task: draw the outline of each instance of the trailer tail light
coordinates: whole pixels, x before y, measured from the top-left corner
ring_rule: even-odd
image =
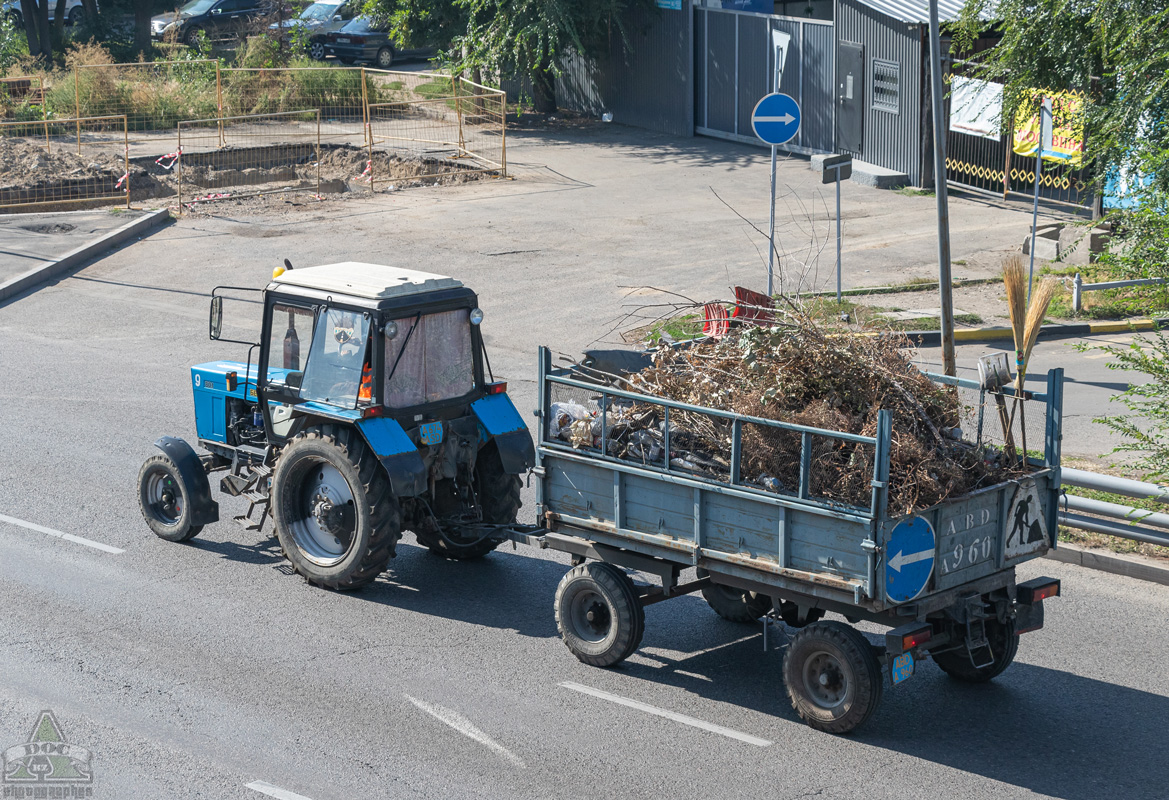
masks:
[[[891,654],[898,654],[910,651],[927,643],[932,640],[932,626],[928,623],[912,622],[894,629],[886,633],[886,651]]]
[[[1045,599],[1060,596],[1060,580],[1046,577],[1042,577],[1028,581],[1018,585],[1016,598],[1018,603],[1025,605],[1032,605],[1040,603]]]
[[[485,390],[488,395],[506,394],[507,389],[507,382],[502,381],[487,384]]]

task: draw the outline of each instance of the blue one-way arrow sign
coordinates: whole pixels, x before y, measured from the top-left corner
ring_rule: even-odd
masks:
[[[935,559],[936,535],[930,523],[920,516],[899,522],[891,532],[885,547],[886,560],[885,577],[886,596],[894,603],[903,603],[914,599],[924,591],[933,573]]]
[[[796,136],[800,125],[801,115],[799,106],[795,99],[786,94],[777,92],[766,95],[757,104],[752,114],[752,126],[757,136],[767,144],[776,145],[785,144]]]

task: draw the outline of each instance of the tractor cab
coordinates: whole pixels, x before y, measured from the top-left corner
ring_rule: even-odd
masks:
[[[519,505],[519,476],[535,464],[534,446],[525,425],[506,393],[506,383],[493,379],[480,331],[483,315],[474,292],[452,277],[358,262],[347,262],[307,268],[277,269],[262,295],[263,314],[258,342],[222,338],[224,293],[240,287],[219,287],[213,292],[209,327],[212,340],[249,345],[247,362],[217,361],[192,366],[198,444],[208,453],[197,457],[205,472],[227,470],[219,485],[223,492],[252,501],[248,514],[236,519],[258,529],[270,513],[293,565],[315,583],[349,589],[371,580],[370,565],[391,555],[394,549],[355,555],[355,534],[378,520],[363,518],[356,508],[384,494],[394,509],[394,530],[412,529],[421,544],[450,559],[482,556],[504,539],[498,528],[514,522]]]

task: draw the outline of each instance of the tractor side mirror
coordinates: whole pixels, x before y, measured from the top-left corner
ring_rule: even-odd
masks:
[[[215,340],[219,340],[222,327],[222,296],[212,296],[210,307],[209,332],[210,339]]]

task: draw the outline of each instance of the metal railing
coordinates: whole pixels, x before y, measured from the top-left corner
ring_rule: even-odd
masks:
[[[1081,311],[1084,292],[1094,291],[1135,286],[1156,285],[1165,283],[1165,279],[1156,278],[1113,281],[1092,283],[1084,283],[1081,275],[1077,272],[1073,281],[1073,310],[1077,313]]]
[[[1065,493],[1060,503],[1059,522],[1063,526],[1151,544],[1169,547],[1169,513],[1152,511]],[[1150,500],[1169,505],[1169,488],[1150,483],[1074,469],[1064,468],[1062,472],[1062,484],[1117,495]]]

